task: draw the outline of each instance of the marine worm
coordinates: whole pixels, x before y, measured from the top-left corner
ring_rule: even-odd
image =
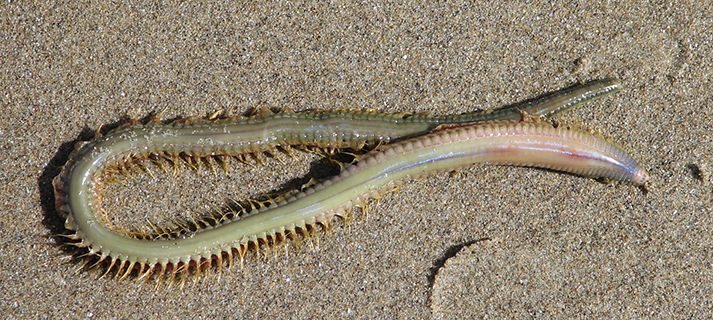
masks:
[[[146,124],[131,123],[77,147],[60,174],[54,180],[57,211],[67,215],[66,228],[74,233],[66,235],[74,246],[86,249],[84,256],[93,257],[94,265],[104,267],[106,273],[113,271],[122,278],[134,273],[143,278],[184,276],[233,262],[236,256],[241,260],[249,249],[282,242],[329,223],[356,205],[410,179],[481,163],[545,168],[585,176],[642,185],[649,179],[640,165],[617,146],[587,131],[531,120],[551,116],[585,102],[619,90],[619,79],[605,79],[561,91],[534,101],[492,111],[439,117],[425,114],[385,114],[372,111],[346,110],[272,113],[261,108],[256,116],[212,120],[190,119],[163,124],[156,121]],[[96,189],[104,180],[106,173],[129,163],[147,159],[216,158],[264,152],[280,147],[303,146],[318,148],[360,148],[380,145],[336,175],[300,192],[293,192],[260,205],[245,206],[243,212],[228,215],[209,224],[196,224],[178,233],[145,240],[122,233],[105,224],[99,214],[100,199]]]

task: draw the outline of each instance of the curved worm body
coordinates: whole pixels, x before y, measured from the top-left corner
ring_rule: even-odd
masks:
[[[537,167],[642,185],[648,178],[641,166],[618,147],[586,131],[567,128],[554,128],[550,124],[521,121],[493,121],[504,119],[522,119],[522,112],[539,117],[546,117],[619,89],[619,80],[607,79],[563,91],[528,104],[487,112],[456,116],[436,117],[425,115],[389,115],[372,112],[355,112],[351,111],[266,114],[256,118],[209,121],[194,120],[167,124],[136,125],[118,129],[89,143],[77,150],[60,175],[54,180],[58,212],[68,213],[66,228],[77,232],[71,236],[101,262],[110,261],[107,272],[114,268],[125,277],[135,271],[145,276],[155,273],[172,276],[222,265],[224,258],[232,263],[234,253],[242,257],[249,248],[281,241],[319,224],[323,225],[370,197],[377,195],[408,179],[480,163]],[[120,233],[106,225],[98,214],[99,201],[94,190],[101,183],[107,168],[131,159],[144,159],[158,156],[172,158],[184,156],[197,157],[231,156],[266,151],[278,146],[302,145],[334,148],[361,147],[365,144],[389,142],[404,137],[414,137],[383,146],[369,153],[360,161],[346,168],[338,175],[268,206],[254,207],[226,221],[199,228],[189,234],[167,239],[136,239]]]

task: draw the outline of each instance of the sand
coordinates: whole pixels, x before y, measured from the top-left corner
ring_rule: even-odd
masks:
[[[451,2],[391,4],[354,2],[264,4],[214,1],[202,3],[167,3],[162,5],[13,3],[0,5],[0,164],[0,231],[0,310],[11,318],[413,318],[489,317],[494,318],[711,318],[713,305],[713,118],[711,80],[713,73],[713,17],[711,8],[697,3],[652,5],[648,2],[532,2],[521,4]],[[66,161],[75,141],[90,139],[99,128],[162,113],[164,119],[209,115],[219,109],[242,115],[258,107],[304,109],[373,108],[386,112],[458,113],[509,105],[579,83],[607,77],[621,77],[624,91],[569,112],[561,119],[600,130],[642,163],[652,177],[646,193],[636,187],[604,184],[590,179],[531,169],[503,167],[475,167],[408,183],[371,204],[367,214],[359,213],[318,239],[267,257],[249,257],[244,267],[213,274],[178,287],[144,285],[131,280],[99,279],[95,273],[79,272],[48,236],[63,223],[54,209],[51,181]],[[236,164],[230,174],[205,172],[124,179],[109,196],[116,219],[170,216],[203,210],[233,197],[271,190],[309,173],[313,159],[283,164],[273,160],[261,168],[247,170]]]

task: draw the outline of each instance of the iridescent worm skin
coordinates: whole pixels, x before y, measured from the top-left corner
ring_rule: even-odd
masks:
[[[642,168],[622,150],[601,138],[577,129],[553,128],[550,124],[496,120],[522,118],[522,112],[538,117],[548,116],[619,89],[619,80],[606,79],[563,91],[528,104],[487,112],[456,116],[398,115],[348,111],[267,114],[257,118],[178,122],[171,124],[136,125],[118,129],[89,143],[77,150],[55,181],[57,211],[68,214],[66,227],[77,232],[70,236],[100,261],[110,261],[107,272],[115,268],[125,276],[135,271],[145,276],[155,273],[172,276],[222,265],[223,258],[232,262],[234,252],[242,258],[248,248],[279,241],[317,224],[326,224],[353,206],[407,179],[479,163],[501,164],[538,167],[642,185],[648,179]],[[101,221],[95,187],[102,182],[104,169],[128,159],[142,159],[156,156],[174,158],[186,155],[193,157],[208,157],[263,152],[278,146],[300,145],[335,148],[360,147],[366,143],[387,142],[403,137],[415,137],[395,143],[383,145],[355,164],[344,169],[340,174],[268,207],[255,208],[226,222],[196,230],[190,234],[176,238],[146,240],[133,238],[112,229]],[[477,123],[459,126],[453,124]]]

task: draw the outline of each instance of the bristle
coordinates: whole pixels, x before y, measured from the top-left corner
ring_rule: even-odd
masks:
[[[98,278],[101,279],[112,273],[112,269],[114,266],[117,260],[116,258],[110,258],[110,262],[109,266],[105,269],[104,273]]]

